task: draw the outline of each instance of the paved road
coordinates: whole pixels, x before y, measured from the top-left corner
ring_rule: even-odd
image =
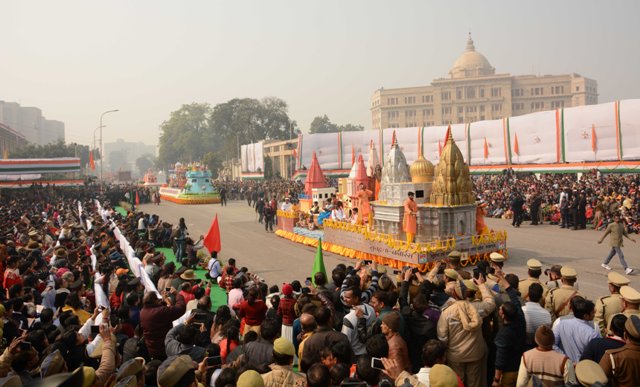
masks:
[[[196,238],[207,231],[215,215],[218,214],[222,238],[222,259],[233,257],[237,259],[240,266],[247,266],[254,272],[262,276],[269,284],[278,284],[295,279],[303,280],[311,274],[316,249],[288,241],[265,231],[263,225],[257,223],[254,211],[243,202],[235,201],[224,207],[217,205],[201,205],[187,206],[164,202],[159,206],[148,204],[140,206],[142,211],[158,214],[161,218],[176,225],[179,217],[184,217],[192,237]],[[572,266],[579,272],[578,281],[581,292],[592,299],[607,294],[606,273],[599,265],[608,252],[607,241],[600,245],[596,243],[603,233],[590,230],[572,231],[549,225],[531,226],[526,223],[519,228],[514,228],[506,221],[498,219],[487,219],[487,224],[493,229],[506,229],[508,233],[509,260],[506,267],[506,272],[513,272],[522,278],[526,277],[526,261],[530,258],[538,258],[544,265],[559,264]],[[640,268],[640,245],[627,241],[624,251],[627,262],[635,268]],[[340,262],[350,264],[352,260],[333,254],[324,252],[325,264],[328,270]],[[640,290],[640,276],[630,276],[632,286]],[[613,269],[622,272],[619,261],[615,257],[611,265]]]

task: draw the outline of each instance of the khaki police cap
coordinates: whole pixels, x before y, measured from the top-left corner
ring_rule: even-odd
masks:
[[[463,280],[464,286],[469,290],[473,291],[477,291],[478,289],[477,285],[471,280]]]
[[[451,278],[449,279],[457,280],[458,278],[458,272],[452,269],[445,269],[444,273],[446,277]]]
[[[608,380],[603,370],[599,364],[591,360],[581,360],[576,366],[575,370],[576,376],[581,385],[586,386],[591,386],[597,383],[599,383],[603,385],[607,385]]]
[[[620,293],[623,299],[628,302],[631,303],[635,304],[640,303],[640,292],[639,292],[635,289],[629,286],[622,286],[620,290]]]
[[[640,319],[637,315],[632,315],[626,320],[625,325],[625,329],[626,333],[636,339],[640,339]]]
[[[489,257],[490,257],[491,261],[496,262],[504,262],[506,259],[503,255],[497,252],[492,252],[494,253],[491,253]]]
[[[619,273],[611,271],[608,275],[608,283],[612,284],[616,286],[621,286],[628,285],[631,281]]]
[[[527,262],[527,266],[529,269],[536,270],[541,270],[542,266],[542,264],[539,260],[535,259],[529,259]]]
[[[577,273],[576,270],[571,267],[567,266],[563,266],[560,271],[560,273],[563,278],[572,279],[577,277]]]
[[[456,250],[452,250],[448,255],[449,259],[452,260],[460,260],[462,255],[460,251]]]

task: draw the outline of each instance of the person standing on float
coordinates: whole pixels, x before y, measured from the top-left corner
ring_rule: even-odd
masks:
[[[404,202],[404,212],[403,229],[406,235],[406,239],[408,243],[413,243],[417,228],[417,214],[418,208],[417,204],[414,200],[414,193],[409,191],[408,197]]]
[[[363,224],[366,218],[366,222],[370,225],[372,224],[372,216],[371,207],[369,201],[369,199],[373,193],[373,192],[365,188],[365,185],[361,183],[359,186],[359,189],[356,195],[358,199],[358,212],[362,219]]]

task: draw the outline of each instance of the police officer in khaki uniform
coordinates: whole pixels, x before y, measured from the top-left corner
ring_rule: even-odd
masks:
[[[468,280],[472,278],[472,276],[470,272],[463,269],[461,265],[461,259],[462,253],[456,250],[452,250],[448,255],[450,265],[449,265],[451,269],[455,270],[459,275],[462,280]]]
[[[542,273],[542,265],[540,261],[536,259],[530,259],[527,261],[528,273],[529,277],[520,281],[519,284],[518,289],[524,300],[526,301],[528,297],[528,293],[530,285],[534,283],[537,283],[541,285],[543,289],[543,298],[540,300],[543,302],[549,290],[547,286],[539,279]]]
[[[639,380],[638,375],[640,367],[640,317],[633,315],[625,322],[625,338],[626,342],[624,346],[620,348],[606,351],[599,363],[612,385],[617,386],[639,386]]]
[[[622,286],[620,289],[620,294],[623,300],[623,314],[629,318],[633,315],[640,317],[640,292],[633,288],[629,286]]]
[[[629,284],[630,280],[618,273],[614,272],[610,272],[608,275],[608,283],[610,295],[599,298],[596,302],[595,309],[594,323],[598,326],[603,337],[606,337],[607,332],[611,319],[614,315],[622,312],[623,308],[623,301],[619,292],[621,287]]]
[[[570,309],[569,304],[572,298],[576,296],[581,295],[577,289],[573,286],[577,279],[577,272],[572,268],[568,266],[564,266],[561,270],[561,276],[562,285],[558,288],[550,290],[545,299],[545,307],[550,313],[553,321],[559,317],[564,316],[570,313]]]

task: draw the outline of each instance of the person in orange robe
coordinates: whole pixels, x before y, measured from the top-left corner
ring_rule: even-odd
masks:
[[[417,228],[417,214],[418,208],[417,204],[414,200],[414,193],[409,191],[408,197],[404,202],[404,210],[403,229],[406,234],[406,238],[408,243],[413,243]]]
[[[478,235],[485,234],[489,233],[489,229],[484,220],[484,217],[487,213],[486,206],[487,208],[487,203],[482,203],[477,206],[476,213],[476,232]]]
[[[358,199],[358,212],[364,223],[365,219],[370,224],[372,221],[371,217],[372,215],[369,199],[373,193],[371,190],[366,189],[364,184],[361,183],[358,191],[356,195]]]

